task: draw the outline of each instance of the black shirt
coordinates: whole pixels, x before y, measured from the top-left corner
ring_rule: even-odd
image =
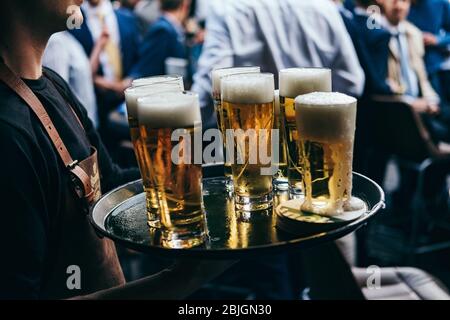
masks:
[[[51,141],[38,119],[24,101],[0,81],[0,298],[40,298],[40,290],[51,243],[50,232],[59,214],[64,212],[65,203],[65,195],[69,187],[68,174]],[[46,75],[37,80],[24,80],[43,104],[73,159],[84,160],[90,155],[90,144],[97,148],[98,152],[102,191],[106,192],[122,184],[140,178],[138,169],[123,170],[114,164],[87,115],[86,111],[73,94],[66,83],[54,72],[46,69]],[[69,103],[81,120],[83,127],[79,123],[70,108]]]

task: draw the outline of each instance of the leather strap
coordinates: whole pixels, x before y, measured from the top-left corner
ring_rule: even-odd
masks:
[[[26,85],[24,81],[14,74],[4,62],[0,60],[0,80],[4,82],[9,87],[19,96],[23,99],[38,118],[45,129],[65,167],[69,169],[72,174],[80,181],[84,190],[76,190],[80,198],[91,197],[93,193],[93,189],[91,185],[89,176],[78,166],[78,162],[73,160],[71,156],[44,107],[40,101],[30,88]]]

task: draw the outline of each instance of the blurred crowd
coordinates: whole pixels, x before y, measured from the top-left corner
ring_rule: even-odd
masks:
[[[213,68],[251,66],[261,66],[262,71],[277,74],[279,70],[292,67],[324,67],[332,69],[334,90],[358,97],[358,128],[355,150],[355,171],[365,174],[383,185],[387,166],[395,158],[401,182],[392,200],[392,206],[399,206],[401,210],[408,211],[414,196],[418,193],[418,179],[426,173],[420,167],[425,159],[445,159],[450,153],[450,0],[334,0],[157,0],[86,0],[82,6],[84,22],[80,28],[53,35],[45,54],[44,65],[58,72],[69,84],[85,107],[111,151],[123,162],[134,160],[124,159],[120,151],[129,141],[124,102],[124,92],[133,79],[164,74],[178,74],[184,76],[186,87],[200,94],[204,129],[217,125],[212,104],[210,74]],[[423,176],[425,200],[424,209],[440,212],[440,219],[448,214],[448,187],[446,178],[450,170],[448,161],[429,176]],[[360,236],[360,263],[364,265],[365,237]]]

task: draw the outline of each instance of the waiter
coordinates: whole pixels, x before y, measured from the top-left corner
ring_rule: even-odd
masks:
[[[42,67],[42,57],[48,40],[53,33],[64,30],[70,17],[67,13],[69,7],[78,9],[83,0],[3,0],[0,5],[0,148],[1,152],[0,163],[0,252],[1,256],[0,273],[0,299],[51,299],[70,298],[95,299],[177,299],[186,297],[227,268],[228,263],[213,263],[190,261],[180,261],[171,268],[151,277],[126,285],[113,242],[98,238],[88,222],[86,210],[103,192],[140,177],[137,170],[122,170],[113,163],[87,115],[86,111],[63,80],[55,73]],[[69,285],[70,270],[80,270],[81,282],[75,289]]]

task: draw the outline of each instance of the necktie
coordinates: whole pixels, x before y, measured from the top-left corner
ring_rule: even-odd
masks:
[[[113,71],[115,79],[117,80],[121,80],[123,75],[121,55],[119,47],[118,47],[110,37],[110,38],[105,46],[104,51],[108,57],[108,61]],[[105,15],[102,13],[98,13],[98,18],[101,23],[103,29],[106,25],[106,22]]]
[[[405,94],[414,97],[418,97],[419,93],[418,83],[418,79],[414,71],[411,66],[409,54],[408,45],[406,38],[404,34],[398,33],[396,36],[397,41],[400,55],[400,61],[402,78],[402,82],[405,87]]]

